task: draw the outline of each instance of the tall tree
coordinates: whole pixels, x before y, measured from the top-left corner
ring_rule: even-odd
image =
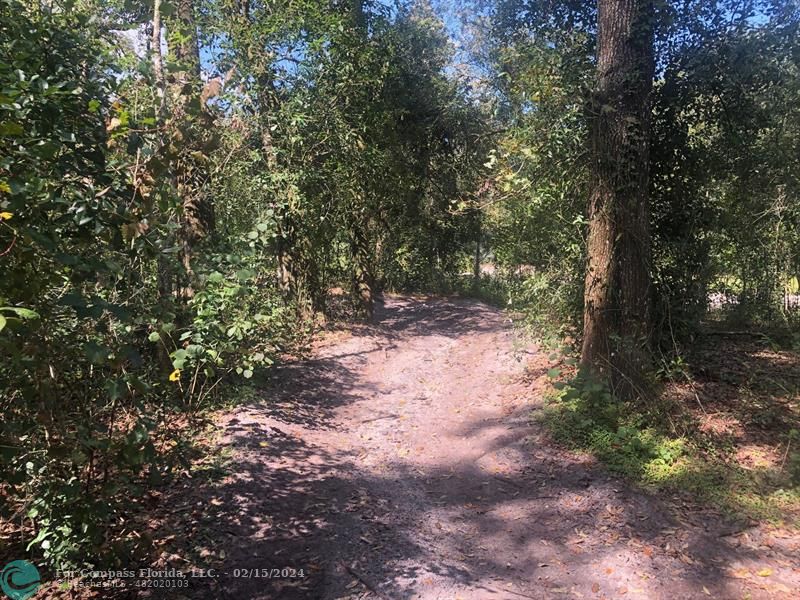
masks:
[[[179,292],[186,298],[194,294],[194,277],[193,262],[196,246],[213,232],[214,216],[213,204],[203,188],[207,182],[206,153],[209,149],[207,132],[212,120],[203,105],[202,98],[201,68],[194,0],[178,0],[174,7],[174,14],[166,21],[170,68],[167,82],[170,114],[168,123],[169,151],[175,161],[173,172],[182,212],[180,232],[180,254],[185,273],[185,280]]]
[[[581,363],[597,374],[609,378],[618,396],[630,397],[637,393],[642,370],[648,366],[651,311],[649,267],[650,251],[649,210],[648,206],[650,105],[649,100],[654,74],[654,2],[650,0],[598,0],[596,85],[590,106],[590,165],[591,187],[588,211],[589,220],[588,257],[584,297],[584,334]]]

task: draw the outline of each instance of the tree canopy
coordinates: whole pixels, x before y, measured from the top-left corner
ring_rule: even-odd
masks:
[[[143,542],[124,527],[129,501],[178,473],[190,449],[178,422],[216,406],[247,381],[268,376],[271,365],[303,350],[313,333],[338,318],[371,319],[383,292],[403,290],[484,294],[521,313],[540,335],[583,344],[583,363],[622,397],[643,393],[654,372],[677,356],[716,307],[741,323],[796,326],[800,270],[800,74],[800,7],[788,0],[706,0],[609,3],[496,0],[457,2],[350,0],[0,0],[0,490],[2,518],[18,524],[26,545],[55,566],[139,551]],[[632,21],[636,35],[621,43],[615,32]],[[642,380],[625,392],[616,372]],[[621,351],[642,348],[623,365]]]

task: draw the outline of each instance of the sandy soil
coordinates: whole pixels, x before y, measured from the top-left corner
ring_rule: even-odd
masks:
[[[587,459],[554,447],[530,417],[538,408],[547,359],[517,338],[502,312],[471,300],[395,297],[378,311],[378,323],[328,335],[311,359],[282,366],[262,401],[226,414],[219,423],[233,456],[233,472],[221,485],[206,491],[198,503],[213,522],[211,549],[220,560],[219,577],[193,581],[192,598],[309,599],[380,598],[404,599],[627,598],[800,598],[800,554],[797,538],[763,528],[744,530],[722,522],[713,512],[690,507],[677,498],[657,498],[633,491]],[[263,572],[235,573],[235,569],[267,569]]]

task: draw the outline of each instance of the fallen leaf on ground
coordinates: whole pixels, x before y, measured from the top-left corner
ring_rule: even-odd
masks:
[[[751,574],[750,573],[748,569],[744,568],[740,568],[735,570],[731,572],[731,576],[735,578],[741,578],[739,579],[749,578]]]

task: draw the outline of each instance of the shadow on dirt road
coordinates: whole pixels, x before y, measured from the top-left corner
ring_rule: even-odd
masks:
[[[205,551],[207,564],[217,569],[217,577],[193,580],[186,597],[246,599],[443,598],[741,598],[785,598],[799,588],[800,574],[796,540],[773,539],[764,531],[731,532],[714,514],[633,491],[586,460],[552,446],[529,417],[540,406],[536,382],[547,370],[547,361],[515,337],[507,318],[496,309],[471,300],[388,298],[377,325],[334,335],[308,360],[283,366],[259,403],[234,410],[219,422],[233,456],[231,472],[221,484],[193,489],[186,506],[201,507],[202,521],[187,534]],[[772,571],[768,579],[753,575],[768,564]]]

